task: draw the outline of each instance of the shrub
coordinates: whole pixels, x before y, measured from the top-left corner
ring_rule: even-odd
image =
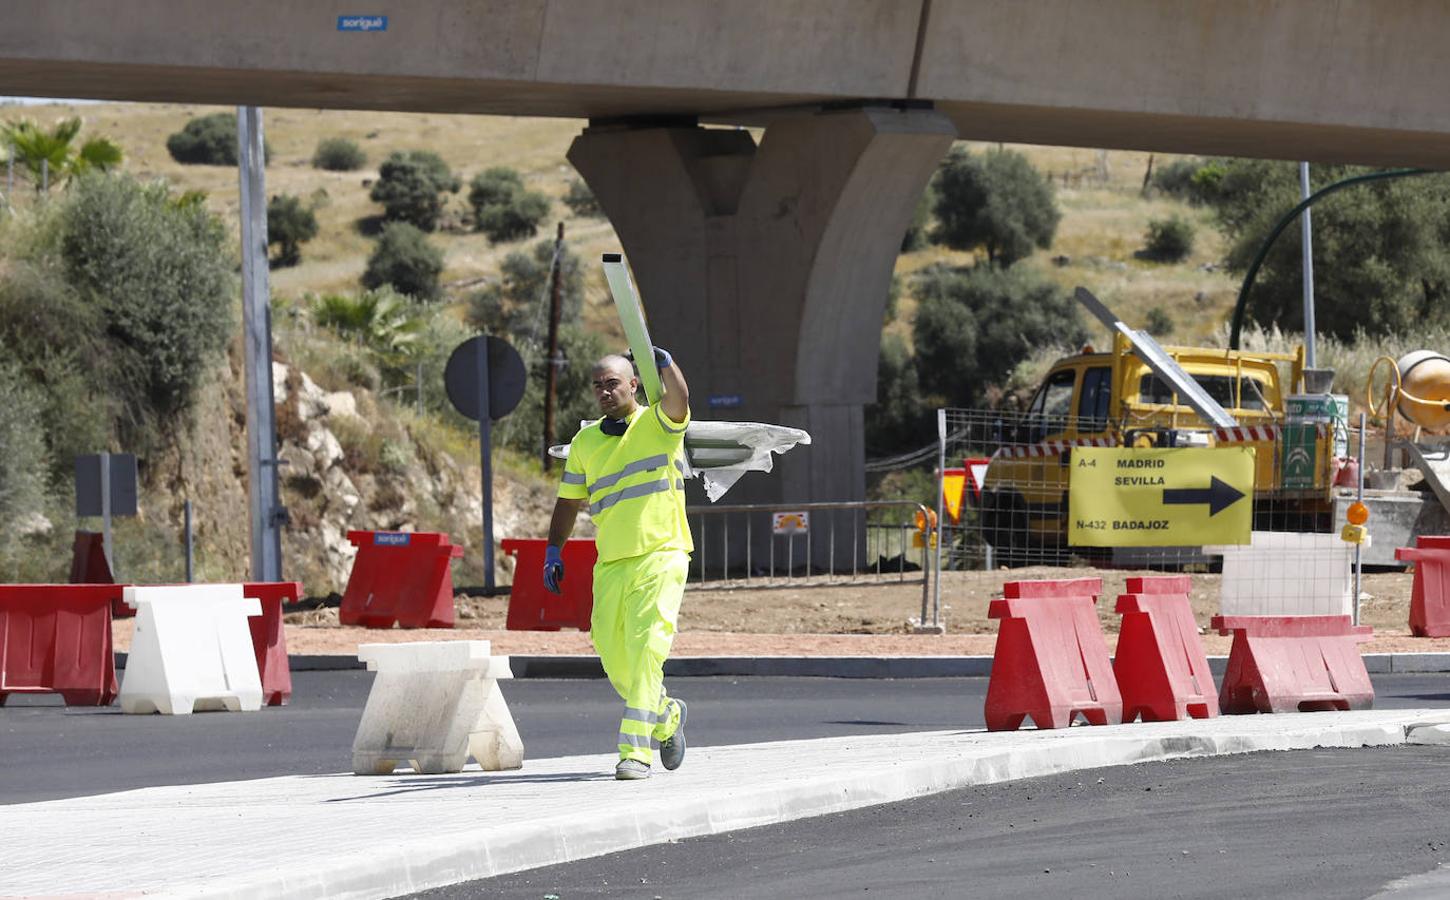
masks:
[[[596,197],[587,185],[581,179],[573,179],[563,199],[564,202],[576,216],[594,218],[606,218],[605,214]]]
[[[480,331],[521,335],[530,332],[541,319],[550,301],[546,293],[553,261],[554,242],[546,239],[536,242],[529,253],[513,251],[501,263],[501,282],[471,296],[467,315],[469,324]],[[579,258],[564,244],[560,261],[561,281],[561,321],[573,321],[581,313],[583,302],[584,280]]]
[[[387,285],[418,300],[432,301],[440,297],[439,278],[443,269],[443,252],[429,242],[425,234],[416,227],[406,222],[391,222],[385,225],[377,245],[368,260],[366,269],[361,279],[364,287],[377,288]]]
[[[73,455],[92,452],[108,443],[115,404],[106,389],[114,383],[112,353],[107,341],[105,323],[95,306],[82,300],[64,281],[56,268],[21,261],[12,263],[0,283],[0,346],[6,347],[6,360],[28,379],[42,398],[41,420],[53,467],[52,480],[58,482],[69,476]]]
[[[488,235],[493,244],[535,236],[539,224],[549,213],[549,200],[544,195],[526,190],[518,173],[511,169],[496,167],[482,172],[472,180],[468,203],[473,207],[477,229]]]
[[[1175,327],[1174,321],[1165,309],[1155,306],[1147,311],[1145,328],[1149,334],[1155,337],[1163,337],[1171,334]]]
[[[313,315],[316,322],[367,349],[371,354],[373,363],[390,382],[396,383],[410,375],[411,361],[415,355],[422,322],[406,298],[388,286],[365,292],[359,296],[327,295],[317,299],[313,308]]]
[[[301,260],[300,245],[316,236],[318,232],[318,224],[313,210],[303,205],[301,199],[293,195],[274,195],[269,202],[267,210],[268,247],[274,244],[279,245],[279,251],[273,265],[284,267],[296,265]]]
[[[1192,251],[1194,239],[1194,230],[1192,224],[1179,216],[1173,216],[1167,219],[1157,219],[1150,221],[1145,237],[1145,247],[1143,254],[1146,258],[1162,262],[1179,262],[1187,258]]]
[[[952,150],[935,177],[936,198],[933,209],[938,224],[931,239],[957,250],[984,249],[989,261],[1007,266],[1029,255],[1035,247],[1049,248],[1060,218],[1051,185],[1022,154],[1011,150],[993,150],[976,157],[959,147]]]
[[[425,231],[435,230],[444,205],[443,193],[455,193],[461,188],[461,182],[438,155],[429,151],[408,151],[392,153],[379,169],[379,178],[372,188],[369,199],[384,205],[384,217],[390,221],[405,222]]]
[[[345,138],[336,137],[320,140],[316,148],[312,160],[312,167],[329,171],[355,171],[366,165],[367,157],[363,150],[354,142]]]
[[[169,136],[166,143],[168,152],[176,162],[184,164],[220,165],[236,166],[239,158],[237,117],[235,113],[216,113],[188,121],[181,131]],[[270,147],[264,142],[264,162],[270,158]]]
[[[221,223],[199,204],[176,204],[163,184],[143,185],[128,176],[88,175],[77,181],[60,214],[59,249],[68,282],[106,323],[106,338],[115,366],[107,376],[109,392],[121,402],[123,435],[142,441],[160,436],[152,425],[188,407],[205,372],[226,345],[233,328],[234,279],[229,236]]]
[[[29,515],[39,511],[44,499],[48,463],[41,425],[43,402],[38,392],[13,366],[3,365],[0,369],[0,519],[7,523],[7,532]]]
[[[1080,343],[1085,334],[1070,294],[1030,268],[1014,267],[1009,270],[983,264],[963,271],[935,266],[918,275],[915,291],[919,301],[913,332],[918,376],[923,390],[945,405],[969,407],[981,405],[989,386],[1002,386],[1017,364],[1042,345]]]
[[[876,402],[864,410],[866,447],[868,454],[881,455],[919,446],[930,440],[929,416],[922,399],[915,362],[904,338],[897,333],[887,332],[882,335],[878,368]]]
[[[1196,157],[1188,157],[1173,160],[1156,168],[1152,174],[1151,185],[1159,193],[1190,203],[1198,204],[1203,201],[1193,185],[1195,177],[1204,164],[1204,160]]]

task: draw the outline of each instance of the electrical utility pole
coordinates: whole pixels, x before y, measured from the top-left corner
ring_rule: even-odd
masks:
[[[280,529],[286,520],[286,511],[280,504],[274,398],[271,377],[272,352],[268,274],[264,141],[261,109],[238,106],[238,120],[244,361],[246,396],[246,423],[250,524],[251,580],[269,582],[282,581]]]
[[[548,335],[546,393],[545,400],[542,457],[543,471],[550,472],[552,461],[548,451],[554,441],[556,393],[557,380],[562,361],[558,355],[558,332],[561,315],[562,299],[562,277],[564,226],[563,222],[558,222],[553,262],[551,271],[550,308]]]

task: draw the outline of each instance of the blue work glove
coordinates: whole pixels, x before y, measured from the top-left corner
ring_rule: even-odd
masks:
[[[672,355],[665,349],[656,346],[652,348],[656,365],[659,370],[665,369],[671,366],[673,363]]]
[[[549,544],[546,549],[546,559],[543,570],[543,581],[547,590],[557,595],[561,593],[561,584],[564,578],[564,565],[559,547]]]

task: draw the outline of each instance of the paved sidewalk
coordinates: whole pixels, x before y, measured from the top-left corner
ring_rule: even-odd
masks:
[[[51,802],[0,806],[0,831],[7,835],[0,896],[58,894],[238,897],[384,897],[681,838],[808,817],[960,787],[1079,769],[1180,757],[1319,747],[1391,746],[1424,737],[1443,742],[1443,731],[1423,727],[1450,723],[1447,709],[1234,717],[1184,722],[1006,733],[959,731],[823,739],[692,750],[684,768],[635,783],[613,781],[611,756],[583,756],[527,761],[521,772],[363,777],[332,775],[157,788]]]

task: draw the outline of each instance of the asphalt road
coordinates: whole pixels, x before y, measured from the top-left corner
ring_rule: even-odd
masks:
[[[55,697],[14,696],[0,712],[0,804],[80,796],[151,786],[349,771],[351,743],[372,678],[368,671],[295,672],[292,704],[251,714],[200,713],[189,716],[126,716],[117,708],[64,708]],[[718,678],[670,679],[671,691],[691,701],[689,739],[694,746],[982,726],[985,678],[880,680],[803,678]],[[502,683],[530,758],[613,752],[620,702],[604,680],[525,680]],[[1450,707],[1450,675],[1376,675],[1378,708]]]
[[[1072,773],[958,790],[850,812],[671,843],[424,892],[419,898],[546,898],[619,897],[741,900],[788,897],[1072,897],[1076,900],[1128,898],[1365,898],[1398,879],[1433,871],[1450,857],[1450,747],[1404,747],[1387,749],[1301,751],[1161,762]],[[1446,897],[1450,879],[1435,876],[1423,897]]]

